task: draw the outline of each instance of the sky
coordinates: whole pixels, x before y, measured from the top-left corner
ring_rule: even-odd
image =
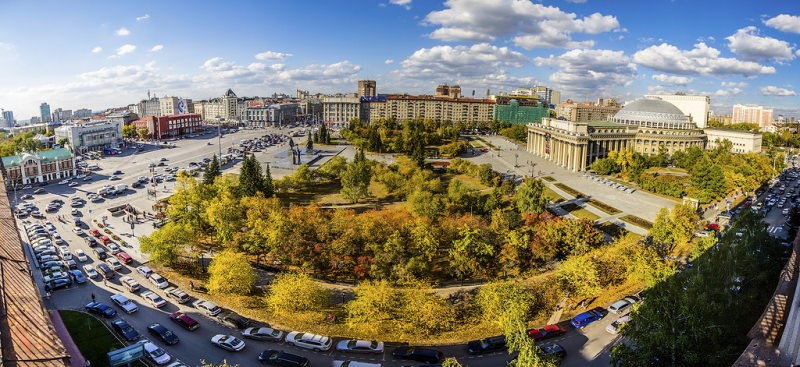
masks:
[[[629,101],[648,93],[681,92],[710,95],[714,112],[729,113],[734,103],[765,105],[787,115],[800,116],[800,0],[762,0],[758,2],[737,0],[355,0],[279,1],[275,0],[223,2],[173,1],[12,0],[0,2],[0,108],[13,111],[19,121],[39,114],[39,105],[46,101],[52,108],[101,110],[139,102],[149,91],[158,97],[168,95],[198,100],[221,96],[229,87],[240,96],[269,96],[276,92],[294,95],[297,88],[316,93],[355,92],[359,78],[376,80],[378,93],[432,94],[437,84],[461,85],[464,96],[486,97],[487,88],[493,93],[542,84],[562,92],[562,99],[593,100],[603,97]]]

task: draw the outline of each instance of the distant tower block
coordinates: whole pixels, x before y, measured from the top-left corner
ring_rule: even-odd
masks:
[[[376,90],[376,81],[372,80],[358,80],[358,97],[374,97],[377,95]]]

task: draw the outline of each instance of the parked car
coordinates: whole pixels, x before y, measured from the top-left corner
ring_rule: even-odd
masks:
[[[340,360],[334,360],[332,364],[333,367],[382,367],[382,365],[378,363],[372,363],[348,360],[344,361]],[[428,366],[432,366],[430,365],[421,365],[421,367]],[[435,366],[442,366],[440,365],[432,365]]]
[[[249,326],[252,322],[252,320],[237,314],[232,311],[230,311],[217,317],[219,318],[219,320],[226,324],[227,324],[241,330]]]
[[[119,251],[116,255],[119,260],[120,261],[126,265],[129,265],[133,263],[133,259],[130,255],[123,251]]]
[[[155,273],[151,273],[149,277],[150,281],[160,289],[164,289],[168,287],[169,283],[166,278]]]
[[[160,308],[167,304],[167,301],[157,294],[151,291],[145,291],[140,294],[143,298],[150,302],[154,307],[159,308]]]
[[[563,335],[568,331],[566,329],[556,324],[551,324],[538,329],[532,329],[528,330],[528,335],[534,339],[535,341],[539,341],[548,339]]]
[[[127,341],[133,341],[139,338],[140,334],[129,324],[125,320],[121,319],[116,319],[111,322],[112,328],[119,334]]]
[[[116,310],[105,304],[97,301],[93,301],[85,306],[86,311],[102,316],[106,318],[114,318],[117,314]]]
[[[231,335],[218,334],[211,338],[211,343],[219,347],[228,351],[238,351],[242,350],[245,346],[245,342]]]
[[[392,356],[399,359],[411,360],[428,363],[440,363],[444,358],[443,354],[441,351],[429,348],[407,346],[397,348],[392,352]]]
[[[89,264],[83,266],[83,270],[89,278],[94,279],[98,277],[99,277],[99,275],[97,271]]]
[[[45,283],[45,290],[49,292],[64,288],[68,288],[71,287],[72,283],[71,279],[65,278],[59,278]]]
[[[163,365],[171,361],[172,357],[165,351],[147,339],[144,339],[139,342],[143,344],[145,353],[149,359],[158,365]]]
[[[544,345],[540,346],[545,355],[552,355],[557,357],[560,359],[562,359],[566,357],[566,351],[561,345],[557,344],[553,344],[549,345]]]
[[[384,349],[384,342],[365,340],[349,339],[339,341],[336,346],[336,350],[341,352],[362,353],[374,353],[379,354],[383,353]]]
[[[468,353],[475,355],[483,354],[500,350],[506,350],[506,336],[497,336],[495,337],[485,338],[483,339],[470,341],[467,345],[467,349]]]
[[[165,289],[166,296],[175,300],[181,304],[188,302],[191,298],[187,293],[183,291],[176,287],[169,287]]]
[[[72,280],[73,281],[78,284],[82,284],[87,282],[87,278],[86,277],[80,270],[70,270],[69,273]]]
[[[304,357],[282,351],[268,349],[259,354],[258,359],[260,363],[273,366],[282,367],[307,367],[309,364],[309,360]]]
[[[332,339],[326,336],[316,334],[293,331],[293,332],[288,333],[285,339],[286,344],[316,351],[327,351],[331,349],[332,345]]]
[[[158,323],[153,323],[147,327],[149,333],[159,338],[163,342],[169,345],[178,344],[179,340],[178,336],[174,334],[171,330]]]
[[[142,275],[143,277],[148,278],[153,272],[149,267],[145,266],[140,266],[136,268],[136,271]]]
[[[96,265],[96,267],[97,271],[106,279],[111,279],[115,277],[115,273],[114,272],[107,264],[103,263],[100,263]]]
[[[606,332],[613,334],[618,334],[619,331],[621,327],[622,327],[627,323],[631,321],[631,317],[627,315],[626,315],[608,325],[606,328]]]
[[[98,260],[104,260],[108,257],[107,253],[103,248],[99,247],[94,247],[92,250],[93,252],[96,256]]]
[[[608,309],[609,312],[616,314],[621,314],[628,310],[628,308],[633,305],[625,299],[620,299],[612,304]]]
[[[280,342],[284,336],[284,332],[279,330],[268,327],[251,327],[246,329],[242,333],[243,337],[250,339],[258,340],[263,341]]]
[[[209,316],[215,316],[222,312],[222,309],[211,302],[200,299],[195,300],[192,305],[205,313]]]
[[[582,329],[592,323],[601,319],[606,316],[608,310],[598,307],[591,310],[582,313],[576,316],[570,320],[570,324],[577,329]]]
[[[135,292],[141,289],[141,286],[136,280],[129,276],[124,276],[120,278],[120,283],[130,292]]]
[[[77,249],[74,252],[75,256],[79,262],[84,262],[88,261],[88,257],[82,249]]]
[[[117,293],[118,294],[111,295],[110,297],[114,303],[115,303],[127,313],[130,314],[138,311],[138,306],[131,300],[121,294]]]
[[[117,271],[122,270],[123,266],[121,262],[116,258],[112,257],[108,257],[105,261],[108,265],[111,268],[115,271]]]
[[[201,325],[197,321],[188,315],[182,312],[178,311],[171,314],[169,316],[171,320],[185,329],[192,331],[196,330]]]

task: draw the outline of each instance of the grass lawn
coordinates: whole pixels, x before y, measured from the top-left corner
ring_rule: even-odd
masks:
[[[540,177],[544,180],[550,182],[556,182],[556,179],[550,176],[542,176],[544,177]]]
[[[599,216],[585,209],[574,203],[570,203],[561,206],[561,208],[569,212],[580,219],[585,219],[593,221],[599,219]]]
[[[544,194],[549,198],[551,202],[555,203],[559,203],[565,201],[566,199],[557,193],[553,190],[546,186],[544,186]]]
[[[105,367],[109,366],[107,352],[124,346],[104,325],[101,321],[87,314],[81,312],[65,310],[59,310],[60,315],[69,333],[84,357],[91,362],[92,367]],[[143,363],[136,363],[135,366],[140,367],[144,367]]]
[[[610,215],[615,215],[621,213],[621,211],[604,203],[597,200],[591,199],[590,199],[587,203],[604,212]]]
[[[649,230],[653,227],[653,223],[639,217],[631,215],[625,215],[625,216],[618,218],[621,220],[644,229]]]
[[[449,179],[457,179],[467,188],[473,190],[479,191],[492,188],[482,184],[479,178],[471,176],[464,174],[459,174],[457,175],[452,175]]]
[[[573,196],[575,198],[581,198],[585,197],[585,195],[577,190],[574,189],[562,183],[555,183],[554,185],[560,189],[568,194]]]

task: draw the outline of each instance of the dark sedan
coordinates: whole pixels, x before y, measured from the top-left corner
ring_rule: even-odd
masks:
[[[118,319],[111,322],[113,329],[124,338],[128,341],[134,341],[140,337],[139,332],[135,330],[132,326],[122,319]]]
[[[467,349],[469,353],[474,355],[483,354],[506,349],[506,336],[497,336],[495,337],[486,338],[479,340],[475,340],[468,342]]]
[[[117,315],[117,311],[109,306],[105,304],[100,302],[92,301],[84,307],[88,312],[100,315],[106,318],[112,318]]]
[[[160,340],[169,345],[177,344],[179,341],[178,337],[173,332],[162,325],[158,323],[154,323],[149,325],[147,329],[150,334],[157,336]]]
[[[197,321],[186,314],[181,312],[175,312],[170,315],[170,319],[182,327],[190,331],[196,330],[200,326]]]

